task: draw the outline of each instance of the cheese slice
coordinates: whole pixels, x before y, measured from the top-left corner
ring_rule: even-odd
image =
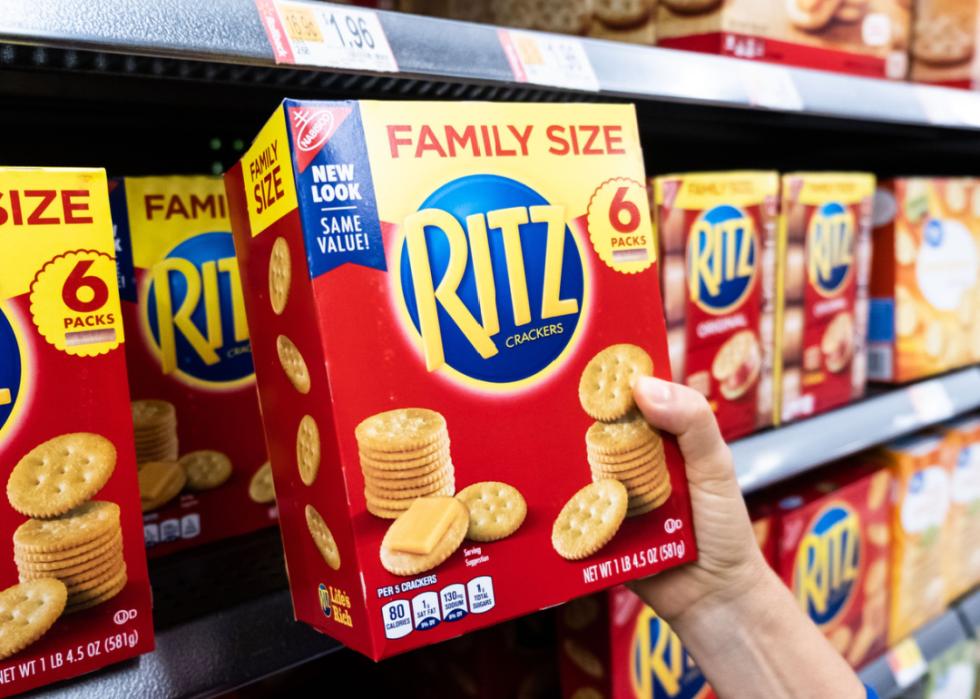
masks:
[[[138,473],[138,479],[141,498],[147,500],[154,500],[162,495],[165,489],[172,482],[172,468],[166,464],[150,462],[142,467]]]
[[[386,536],[387,542],[390,549],[407,553],[426,555],[432,552],[447,531],[459,512],[460,503],[454,498],[446,496],[416,498],[410,506],[391,526]]]

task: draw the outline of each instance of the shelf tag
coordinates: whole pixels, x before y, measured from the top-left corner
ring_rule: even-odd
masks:
[[[934,423],[951,417],[956,413],[953,404],[943,384],[938,380],[929,380],[912,385],[907,388],[907,394],[917,416],[924,423]]]
[[[575,37],[506,29],[498,29],[498,37],[509,63],[516,81],[521,82],[588,91],[599,91],[600,85],[581,40]]]
[[[259,14],[274,53],[276,64],[280,63],[381,72],[398,72],[398,66],[376,12],[359,8],[297,0],[255,0]]]
[[[793,80],[791,72],[783,67],[754,62],[744,61],[737,64],[738,76],[752,106],[787,111],[802,111],[804,105],[803,100]]]
[[[904,690],[924,675],[927,669],[926,663],[917,642],[914,637],[909,637],[898,644],[889,651],[886,658],[889,667],[899,689]]]

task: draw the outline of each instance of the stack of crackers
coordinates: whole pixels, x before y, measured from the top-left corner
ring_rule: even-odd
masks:
[[[224,453],[213,450],[199,450],[184,454],[179,460],[155,461],[140,463],[138,475],[143,512],[156,510],[174,498],[185,489],[196,492],[213,489],[223,485],[232,475],[233,467],[230,459]]]
[[[160,400],[139,400],[131,402],[137,465],[149,462],[172,462],[177,460],[178,450],[176,409],[172,403]]]
[[[662,440],[658,432],[650,426],[636,408],[632,395],[632,385],[638,377],[652,375],[653,361],[642,348],[628,344],[617,344],[600,351],[586,366],[580,381],[579,396],[583,409],[596,421],[586,432],[588,460],[594,482],[611,479],[621,482],[626,488],[628,496],[627,516],[641,515],[662,506],[671,496],[671,482],[667,468]]]
[[[376,414],[362,421],[355,430],[362,470],[365,482],[365,495],[368,511],[376,516],[388,519],[397,519],[418,497],[433,496],[452,496],[455,492],[455,475],[450,453],[450,442],[445,419],[439,412],[423,408],[403,408]]]
[[[37,446],[22,458],[12,470],[7,485],[7,494],[12,508],[30,518],[16,529],[13,536],[14,556],[21,582],[45,580],[59,581],[67,590],[65,612],[80,611],[111,599],[125,587],[127,580],[118,504],[90,499],[109,481],[116,463],[116,449],[108,439],[94,433],[71,433],[55,437]]]

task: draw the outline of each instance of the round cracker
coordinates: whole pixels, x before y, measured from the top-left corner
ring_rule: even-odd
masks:
[[[116,503],[104,501],[89,501],[64,514],[52,519],[42,520],[31,519],[20,525],[14,532],[13,539],[15,550],[22,553],[31,552],[51,552],[84,547],[105,538],[113,531],[119,529],[120,509]]]
[[[300,394],[308,394],[311,388],[311,378],[305,360],[294,342],[284,335],[278,335],[276,343],[277,351],[281,366],[289,381]]]
[[[525,499],[517,489],[508,484],[495,481],[488,481],[471,484],[455,495],[467,508],[469,515],[468,539],[481,542],[495,541],[511,535],[522,525],[527,513],[527,507]]]
[[[424,408],[400,408],[369,416],[355,427],[355,436],[360,447],[386,453],[421,449],[447,436],[447,427],[445,419],[439,412]]]
[[[38,445],[21,458],[10,474],[7,485],[7,496],[12,507],[25,516],[43,518],[58,516],[88,501],[102,488],[112,475],[116,464],[117,452],[113,443],[101,435],[85,432],[58,435]]]
[[[359,458],[362,465],[374,470],[400,472],[417,470],[436,465],[444,464],[449,461],[450,453],[447,441],[443,447],[422,457],[395,461],[391,460],[377,459],[372,456],[359,452]]]
[[[275,496],[274,483],[272,473],[271,464],[267,461],[254,473],[250,481],[249,488],[249,496],[255,503],[264,504],[274,502]]]
[[[426,465],[408,469],[377,469],[369,465],[362,464],[362,472],[365,478],[383,481],[394,481],[403,480],[416,481],[416,486],[441,478],[443,473],[447,472],[453,467],[448,458],[441,461],[434,461]]]
[[[289,248],[285,238],[280,236],[274,242],[271,249],[268,276],[269,296],[272,309],[276,315],[281,315],[287,303],[291,282],[291,262]]]
[[[223,484],[230,478],[233,469],[231,461],[227,455],[215,450],[198,450],[182,455],[178,462],[187,474],[186,487],[195,491],[209,490],[218,487]]]
[[[321,448],[319,430],[316,422],[312,416],[305,414],[298,425],[296,440],[296,455],[297,465],[301,480],[307,486],[312,485],[317,476],[321,461]]]
[[[624,485],[617,480],[607,479],[587,485],[574,494],[561,510],[554,523],[552,533],[552,543],[555,551],[568,560],[579,560],[585,558],[601,549],[613,538],[625,518],[628,500],[628,494]]]
[[[318,511],[311,505],[307,505],[305,509],[305,516],[310,534],[317,549],[329,567],[334,570],[338,570],[341,565],[340,553],[331,531]]]
[[[446,531],[429,554],[417,554],[392,550],[389,545],[390,526],[383,539],[380,548],[380,559],[384,568],[394,575],[407,576],[415,575],[435,568],[449,558],[459,547],[466,535],[469,525],[469,515],[467,509],[460,501],[450,497],[453,504],[453,519]]]
[[[627,517],[633,517],[645,514],[657,509],[667,502],[672,493],[672,489],[669,488],[656,498],[644,504],[629,508],[627,511]]]
[[[176,425],[176,411],[174,405],[168,401],[158,400],[137,400],[131,402],[131,413],[134,425],[134,433],[141,433],[145,430],[153,431],[159,429],[164,429],[169,425]]]
[[[602,421],[615,420],[624,416],[633,409],[635,405],[632,394],[632,386],[638,377],[652,375],[653,371],[653,361],[645,351],[636,345],[628,344],[616,344],[602,350],[589,361],[582,373],[579,385],[579,397],[583,410],[594,419]]]
[[[53,576],[57,577],[70,571],[78,571],[95,564],[108,557],[116,550],[121,550],[122,538],[121,531],[117,531],[108,542],[99,547],[90,549],[69,557],[53,557],[56,554],[26,554],[23,558],[15,552],[14,559],[19,569],[26,569],[40,571],[50,571]],[[46,558],[40,558],[48,555],[53,556]]]
[[[595,422],[587,431],[585,437],[588,451],[595,454],[623,454],[637,450],[655,439],[659,439],[659,433],[648,423],[639,411],[634,410],[619,419],[609,422]]]
[[[377,497],[367,492],[365,494],[367,502],[374,507],[384,510],[397,510],[403,508],[407,508],[414,500],[422,496],[410,496],[403,498],[393,498]],[[433,492],[424,494],[426,496],[453,496],[455,492],[455,484],[454,479],[451,479],[439,489]]]
[[[93,594],[87,595],[67,606],[65,610],[65,614],[74,613],[97,606],[106,602],[113,598],[117,595],[127,586],[128,579],[124,570],[122,575],[98,594]]]
[[[96,561],[94,565],[89,565],[76,572],[65,573],[60,571],[36,571],[18,566],[18,575],[21,582],[36,579],[53,577],[59,579],[67,586],[77,585],[81,583],[103,577],[107,574],[123,566],[125,562],[122,551],[118,549],[105,559]]]
[[[366,457],[374,462],[378,462],[386,466],[390,463],[393,468],[401,468],[405,462],[423,461],[427,458],[432,458],[434,454],[448,448],[450,443],[448,431],[432,442],[420,448],[401,451],[383,451],[372,449],[364,445],[359,445],[359,455]]]
[[[442,479],[418,486],[392,489],[385,488],[372,481],[366,481],[365,488],[365,497],[380,504],[386,501],[412,500],[418,497],[442,493],[445,489],[455,485],[453,474],[449,474]]]
[[[653,468],[658,464],[664,462],[664,454],[662,443],[657,443],[657,446],[646,453],[627,461],[621,461],[611,464],[605,462],[598,458],[589,457],[588,461],[591,466],[599,470],[611,473],[623,473],[632,471],[645,466]]]
[[[65,608],[67,597],[67,590],[64,584],[53,578],[45,578],[13,585],[0,592],[0,659],[5,659],[22,650],[41,638],[61,615]]]

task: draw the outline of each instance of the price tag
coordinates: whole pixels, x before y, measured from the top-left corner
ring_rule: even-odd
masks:
[[[925,85],[915,85],[914,88],[917,101],[927,120],[930,124],[943,125],[955,125],[958,121],[955,107],[951,98],[951,90]]]
[[[782,67],[752,62],[740,62],[738,66],[738,74],[751,106],[788,111],[801,111],[805,105],[788,69]]]
[[[907,388],[908,396],[916,414],[923,423],[934,423],[951,417],[956,413],[953,404],[947,392],[941,382],[936,379],[915,384]]]
[[[889,651],[886,660],[898,687],[903,690],[910,686],[925,674],[927,668],[925,660],[915,639],[911,637],[901,642]]]
[[[293,0],[256,0],[257,7],[275,56],[276,63],[281,63],[382,72],[398,72],[398,66],[376,12],[359,8]]]
[[[598,91],[600,86],[582,42],[574,37],[547,34],[514,30],[500,29],[497,34],[509,62],[516,81],[587,91]]]

